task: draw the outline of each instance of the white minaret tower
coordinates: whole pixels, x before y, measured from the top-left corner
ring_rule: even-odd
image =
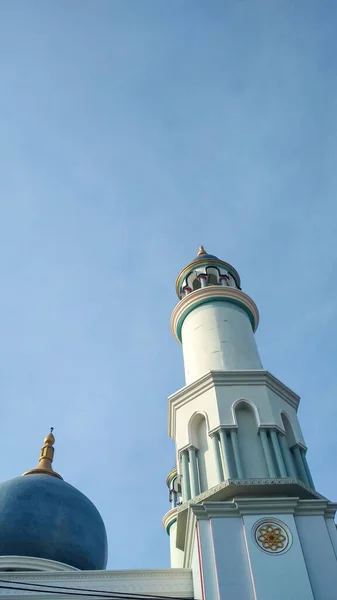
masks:
[[[316,492],[306,458],[306,448],[297,415],[299,397],[262,367],[254,336],[259,317],[256,305],[241,289],[239,275],[233,267],[205,251],[201,245],[197,256],[178,276],[176,286],[179,301],[171,317],[172,332],[183,348],[186,386],[169,398],[169,433],[176,446],[176,466],[167,478],[172,508],[164,517],[163,524],[170,536],[171,566],[193,568],[195,598],[207,600],[333,600],[337,597],[337,536],[334,517],[337,506]]]

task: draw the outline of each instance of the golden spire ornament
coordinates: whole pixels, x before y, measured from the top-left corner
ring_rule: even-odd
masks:
[[[36,468],[23,473],[24,476],[32,474],[46,474],[60,479],[64,479],[60,475],[53,470],[52,465],[53,458],[54,454],[54,447],[55,439],[53,433],[53,428],[51,428],[49,434],[45,437],[43,446],[41,449],[40,455],[39,462]]]
[[[200,245],[199,248],[198,252],[198,256],[205,254],[207,254],[207,253],[202,245]]]

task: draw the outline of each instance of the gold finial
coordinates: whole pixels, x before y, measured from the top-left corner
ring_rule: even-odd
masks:
[[[198,252],[198,256],[205,254],[207,254],[207,253],[202,245],[200,245],[199,248]]]
[[[55,439],[53,433],[53,428],[51,428],[49,434],[45,437],[44,441],[44,445],[41,449],[39,463],[36,468],[23,473],[24,476],[31,474],[46,474],[62,479],[60,475],[53,470],[52,465],[53,458],[54,454],[54,450],[53,446],[55,442]]]

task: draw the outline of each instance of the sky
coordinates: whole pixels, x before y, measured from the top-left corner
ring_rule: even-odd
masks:
[[[308,459],[318,492],[337,501],[336,453],[337,392],[336,369],[337,307],[337,167],[337,5],[330,1],[208,0],[3,0],[0,4],[0,273],[1,283],[0,306],[0,481],[12,478],[36,465],[43,439],[51,426],[55,427],[55,470],[94,501],[107,525],[110,569],[169,568],[169,541],[160,521],[169,508],[165,478],[174,465],[174,445],[167,435],[167,397],[185,385],[181,349],[170,333],[169,319],[177,300],[174,287],[177,274],[195,255],[199,244],[234,266],[240,274],[243,288],[257,303],[261,320],[256,336],[264,366],[302,397],[299,416],[308,449]]]

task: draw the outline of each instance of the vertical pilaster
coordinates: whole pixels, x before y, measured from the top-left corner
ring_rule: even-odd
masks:
[[[293,457],[292,456],[284,435],[280,433],[278,435],[281,449],[287,472],[287,476],[296,478],[297,476],[293,461]]]
[[[311,489],[315,489],[314,483],[312,478],[309,466],[307,462],[306,456],[306,452],[303,448],[299,451],[301,452],[302,459],[307,476],[309,483],[309,485],[313,488]]]
[[[304,465],[302,458],[302,455],[300,449],[298,445],[296,445],[292,447],[292,449],[296,466],[298,475],[299,477],[305,484],[310,485],[306,471]]]
[[[285,465],[281,451],[277,434],[275,430],[271,430],[270,435],[275,455],[277,464],[281,478],[285,478],[287,477]]]
[[[218,482],[219,484],[224,479],[222,466],[221,462],[221,458],[219,444],[219,436],[217,432],[215,432],[210,436],[212,440],[214,457],[217,476]]]
[[[190,482],[189,473],[189,469],[188,454],[187,450],[185,450],[181,453],[182,465],[182,481],[183,501],[185,502],[191,498]]]
[[[198,475],[197,464],[196,453],[196,449],[192,446],[188,447],[189,461],[189,467],[190,481],[191,497],[193,498],[199,494],[200,492]]]
[[[237,475],[238,479],[242,479],[244,478],[244,474],[240,455],[238,443],[237,432],[235,429],[231,429],[230,432],[230,436],[232,444],[233,452]]]
[[[274,478],[276,478],[276,472],[269,442],[267,435],[267,433],[265,429],[261,429],[259,433],[260,433],[260,436],[263,449],[265,458],[266,460],[269,477]]]
[[[234,477],[231,466],[230,458],[230,454],[229,441],[228,436],[226,430],[220,428],[219,433],[221,444],[223,462],[224,478],[229,479]]]

